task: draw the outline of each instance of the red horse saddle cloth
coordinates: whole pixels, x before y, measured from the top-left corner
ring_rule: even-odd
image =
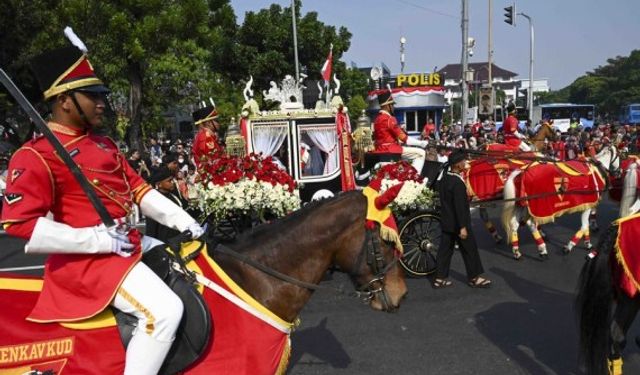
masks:
[[[516,192],[520,204],[527,207],[531,216],[540,223],[550,222],[562,214],[581,211],[595,206],[598,202],[605,185],[605,181],[595,166],[586,161],[571,161],[559,163],[540,163],[536,162],[523,169],[522,173],[516,178]]]

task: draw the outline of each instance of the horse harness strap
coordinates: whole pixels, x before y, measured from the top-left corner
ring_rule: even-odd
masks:
[[[219,244],[214,248],[214,253],[218,253],[230,256],[263,272],[269,275],[292,284],[314,291],[320,289],[334,289],[315,284],[310,283],[303,281],[297,279],[282,273],[264,265],[250,258],[243,254],[237,252],[223,245]]]

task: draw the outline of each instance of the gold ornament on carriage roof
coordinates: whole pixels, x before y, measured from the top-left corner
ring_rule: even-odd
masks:
[[[242,157],[246,155],[245,141],[244,137],[240,133],[239,127],[234,118],[232,118],[231,123],[228,128],[225,141],[226,149],[226,153],[231,156],[235,156]]]
[[[375,150],[374,149],[373,141],[372,137],[371,122],[368,116],[366,115],[365,110],[362,110],[362,114],[357,120],[356,125],[356,129],[353,131],[352,136],[354,140],[354,150],[363,156],[364,153]]]

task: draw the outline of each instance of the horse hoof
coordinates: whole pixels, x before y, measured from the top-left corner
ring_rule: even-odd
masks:
[[[562,251],[563,251],[564,254],[568,254],[573,250],[567,246],[564,246]]]
[[[522,258],[522,254],[520,252],[517,252],[513,253],[513,256],[515,260],[520,260]]]
[[[541,253],[540,252],[539,257],[544,260],[548,259],[548,253]]]

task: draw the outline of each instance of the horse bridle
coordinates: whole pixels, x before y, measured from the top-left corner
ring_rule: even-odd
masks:
[[[368,266],[373,274],[373,278],[364,284],[356,287],[357,292],[364,303],[369,303],[377,295],[380,302],[382,303],[384,311],[391,311],[395,309],[384,286],[384,281],[386,274],[398,261],[398,257],[394,257],[394,260],[386,264],[382,250],[380,237],[372,233],[378,229],[377,223],[374,229],[366,229],[364,242],[356,264],[356,269],[360,269],[360,267],[365,258]],[[354,280],[357,275],[350,273],[349,274]]]

